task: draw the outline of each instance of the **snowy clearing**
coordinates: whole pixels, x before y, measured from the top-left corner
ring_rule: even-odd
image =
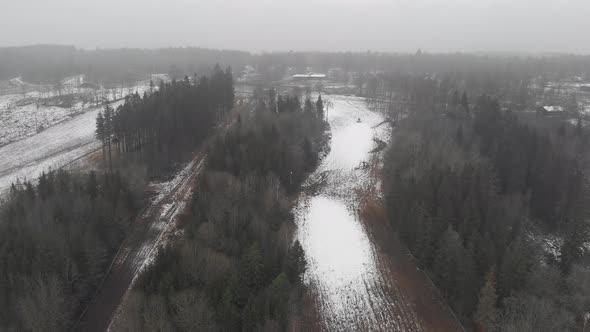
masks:
[[[23,90],[23,93],[4,94],[0,93],[0,142],[0,147],[23,138],[34,135],[48,128],[71,118],[99,107],[105,101],[114,101],[122,99],[126,95],[137,92],[142,94],[150,89],[148,81],[141,81],[130,87],[110,88],[104,88],[97,90],[80,88],[76,84],[84,80],[77,76],[65,80],[60,91],[54,90]]]
[[[388,141],[388,126],[376,126],[385,120],[380,114],[368,111],[362,98],[326,95],[323,99],[332,101],[334,107],[327,112],[332,132],[331,150],[318,168],[304,185],[312,186],[319,177],[325,182],[316,195],[302,195],[294,211],[298,228],[297,236],[303,247],[309,264],[304,280],[315,296],[322,320],[323,328],[328,331],[363,330],[396,331],[418,331],[422,329],[411,306],[407,304],[401,291],[388,276],[385,266],[379,263],[378,254],[357,214],[358,202],[357,191],[369,185],[370,177],[368,170],[364,165],[370,161],[371,151],[374,147],[374,138]]]
[[[26,96],[20,95],[8,95],[0,96],[0,157],[0,197],[4,194],[11,184],[19,179],[35,180],[43,171],[60,168],[100,148],[100,143],[94,138],[96,116],[103,106],[95,106],[78,100],[73,108],[66,109],[56,106],[41,106],[37,110],[37,103],[47,102],[46,94],[41,92],[29,92]],[[131,88],[104,90],[105,97],[118,98],[130,92],[142,93],[149,90],[149,81],[143,81]],[[125,100],[118,100],[110,104],[115,108],[123,104]],[[13,140],[16,140],[2,146],[2,142]],[[46,129],[37,132],[40,126]]]
[[[98,110],[94,110],[76,117],[71,120],[52,127],[40,133],[22,140],[0,147],[0,193],[4,192],[17,178],[24,179],[36,179],[39,174],[51,168],[56,169],[89,152],[99,149],[101,144],[94,137],[95,120]]]

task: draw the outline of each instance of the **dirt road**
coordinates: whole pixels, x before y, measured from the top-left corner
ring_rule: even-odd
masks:
[[[153,185],[159,194],[138,216],[131,226],[126,238],[119,249],[102,283],[97,290],[93,299],[89,304],[74,327],[73,331],[103,332],[107,330],[117,309],[126,293],[139,273],[161,241],[164,233],[174,220],[177,214],[184,206],[186,201],[190,196],[193,184],[204,164],[205,154],[201,153],[193,158],[189,164],[170,181]]]

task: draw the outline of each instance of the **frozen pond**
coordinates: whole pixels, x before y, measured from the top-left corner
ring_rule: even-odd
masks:
[[[365,330],[399,331],[404,330],[400,310],[408,310],[388,293],[390,281],[383,277],[377,253],[358,216],[356,193],[361,189],[371,185],[369,171],[362,163],[371,161],[372,151],[376,146],[375,139],[388,141],[390,124],[379,125],[385,120],[382,115],[368,110],[362,98],[339,96],[323,96],[332,101],[334,107],[329,110],[328,117],[332,132],[331,149],[318,168],[307,180],[308,185],[321,178],[326,183],[314,194],[301,197],[295,209],[298,229],[297,237],[304,248],[309,265],[305,278],[307,284],[314,293],[324,329],[332,331]]]

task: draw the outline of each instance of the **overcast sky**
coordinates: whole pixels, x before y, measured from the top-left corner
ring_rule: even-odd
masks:
[[[0,46],[52,43],[75,45],[80,48],[194,46],[262,51],[284,50],[381,51],[414,51],[419,48],[433,52],[478,51],[557,52],[590,54],[590,0],[292,0],[0,0]]]

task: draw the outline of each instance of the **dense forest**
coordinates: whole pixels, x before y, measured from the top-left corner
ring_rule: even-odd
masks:
[[[537,126],[523,119],[534,115],[519,111],[542,105],[563,105],[570,114],[578,114],[577,91],[564,91],[549,82],[590,78],[590,57],[581,56],[522,57],[456,54],[308,53],[293,52],[252,55],[246,52],[218,51],[197,48],[82,50],[67,46],[39,46],[18,48],[0,48],[0,80],[22,75],[26,81],[52,84],[70,75],[85,74],[88,81],[104,84],[132,83],[150,73],[170,73],[172,82],[152,82],[149,93],[129,95],[118,109],[106,104],[96,119],[96,138],[102,142],[103,172],[80,175],[60,170],[43,174],[36,183],[15,183],[0,209],[0,309],[0,330],[67,331],[97,287],[139,208],[145,169],[149,179],[166,177],[198,152],[206,152],[206,163],[193,188],[192,200],[180,217],[181,231],[139,278],[115,324],[118,330],[204,331],[309,330],[302,279],[307,264],[300,243],[292,241],[295,225],[290,205],[305,178],[317,165],[327,139],[323,97],[278,94],[267,86],[293,72],[334,70],[333,82],[350,84],[374,109],[385,111],[396,129],[384,164],[383,189],[388,218],[423,270],[429,275],[450,307],[467,329],[491,331],[573,331],[590,307],[589,259],[583,248],[590,239],[587,174],[590,134],[581,121]],[[224,70],[214,64],[220,60],[238,70],[253,63],[263,83],[254,90],[252,99],[239,99],[239,112],[235,111],[234,80],[231,67]]]
[[[211,134],[213,127],[226,117],[233,104],[234,96],[232,71],[229,67],[224,73],[217,64],[210,76],[195,77],[190,80],[187,76],[182,80],[168,83],[160,82],[158,90],[152,87],[152,92],[143,96],[136,93],[127,97],[124,104],[115,110],[108,105],[98,114],[96,124],[96,137],[103,142],[104,159],[109,168],[113,168],[113,153],[120,155],[127,159],[132,159],[146,165],[150,176],[157,176],[174,170],[178,163],[186,161],[186,155],[193,151]]]
[[[161,177],[175,169],[211,135],[216,124],[226,117],[233,104],[233,80],[230,68],[223,71],[216,65],[212,75],[160,84],[142,97],[136,94],[127,97],[124,104],[115,110],[109,104],[97,117],[96,137],[103,143],[104,173],[76,174],[61,170],[41,174],[35,186],[32,182],[15,183],[0,210],[0,255],[3,259],[0,263],[0,299],[2,308],[8,308],[0,313],[0,329],[34,331],[63,331],[71,327],[84,304],[89,301],[103,278],[132,221],[139,209],[146,179],[140,169],[147,168],[149,176]]]
[[[309,99],[303,109],[297,97],[283,96],[278,107],[270,95],[255,101],[241,113],[230,129],[216,138],[209,149],[206,168],[197,181],[192,202],[183,219],[183,237],[161,252],[156,261],[140,279],[138,285],[131,295],[116,328],[125,331],[156,329],[162,331],[221,331],[285,330],[302,319],[301,304],[303,294],[301,280],[306,264],[302,248],[298,242],[292,243],[294,220],[290,210],[289,195],[303,180],[303,175],[315,166],[323,143],[325,127],[321,97],[314,105]]]
[[[248,52],[216,50],[190,47],[151,49],[99,49],[91,50],[77,49],[73,46],[47,45],[35,45],[20,47],[0,47],[0,80],[5,80],[20,76],[29,82],[51,84],[70,76],[84,74],[87,81],[109,85],[130,84],[145,78],[146,74],[156,74],[167,73],[173,78],[179,80],[187,73],[206,74],[217,63],[223,63],[234,68],[239,69],[249,62],[251,56]]]
[[[129,224],[139,207],[138,196],[122,176],[116,173],[101,175],[92,172],[85,175],[77,175],[62,170],[42,174],[35,186],[31,182],[17,183],[12,186],[8,199],[0,209],[0,304],[0,331],[66,331],[73,324],[83,302],[88,301],[101,280],[123,238]]]
[[[312,71],[328,73],[331,69],[339,69],[331,74],[331,78],[341,82],[348,82],[352,76],[355,85],[359,86],[360,94],[369,94],[390,74],[437,73],[437,79],[462,80],[462,87],[469,90],[473,87],[479,93],[495,94],[495,90],[506,88],[502,84],[508,78],[512,79],[523,88],[543,85],[547,82],[565,78],[580,77],[588,79],[590,75],[590,56],[562,55],[528,56],[524,55],[442,54],[419,52],[415,54],[403,54],[372,52],[300,52],[251,54],[247,52],[198,48],[124,49],[106,49],[84,50],[71,46],[49,45],[36,45],[32,46],[0,48],[0,80],[7,80],[21,75],[27,82],[53,84],[72,75],[84,74],[86,81],[111,86],[127,85],[146,78],[147,74],[166,73],[178,81],[187,73],[205,74],[217,63],[224,63],[239,72],[247,65],[253,64],[261,76],[263,83],[282,79],[289,70],[301,73]],[[364,92],[363,85],[369,90]]]
[[[386,202],[390,219],[402,239],[408,246],[422,268],[428,271],[444,298],[467,326],[492,331],[557,331],[574,330],[590,304],[589,271],[582,267],[583,244],[590,239],[588,223],[588,184],[585,178],[587,163],[589,133],[581,127],[565,124],[553,129],[532,127],[521,123],[515,113],[500,110],[499,102],[493,98],[481,95],[473,104],[456,97],[452,105],[431,103],[425,107],[415,109],[396,129],[385,165]],[[554,254],[543,251],[542,244],[546,233],[557,234],[563,238],[561,250]]]
[[[363,73],[380,72],[435,73],[448,73],[460,71],[469,72],[489,73],[509,71],[551,76],[565,76],[569,75],[582,76],[589,74],[590,56],[564,55],[541,55],[503,54],[431,53],[419,51],[415,54],[407,53],[395,53],[373,52],[287,52],[265,53],[252,59],[258,67],[282,69],[281,68],[293,67],[300,71],[305,71],[309,66],[320,72],[325,72],[332,68],[340,68],[346,71]]]

